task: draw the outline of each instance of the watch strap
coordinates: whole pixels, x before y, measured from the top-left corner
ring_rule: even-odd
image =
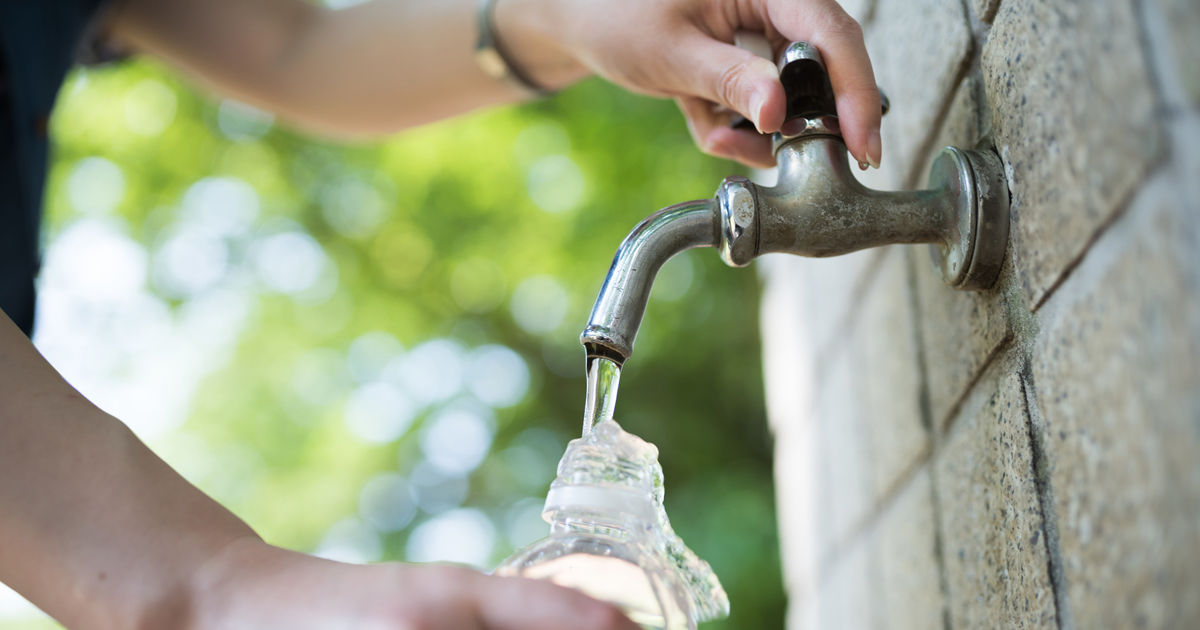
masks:
[[[494,17],[496,0],[480,0],[477,16],[478,38],[475,50],[476,61],[485,74],[510,86],[519,92],[532,96],[547,96],[554,93],[540,86],[523,73],[513,64],[496,37]]]

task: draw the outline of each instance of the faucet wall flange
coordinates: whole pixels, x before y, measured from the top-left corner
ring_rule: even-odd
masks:
[[[928,188],[947,191],[949,203],[956,216],[945,242],[932,244],[929,250],[931,258],[946,284],[959,290],[987,290],[993,286],[1003,265],[1009,237],[1009,193],[1002,163],[997,155],[990,151],[972,151],[946,147],[939,154],[931,167]]]

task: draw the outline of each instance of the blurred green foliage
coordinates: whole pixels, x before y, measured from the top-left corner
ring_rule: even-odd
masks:
[[[491,110],[407,132],[380,142],[343,145],[314,140],[231,103],[198,95],[176,75],[150,61],[137,60],[73,74],[64,88],[53,120],[54,156],[47,196],[47,238],[51,240],[82,216],[66,188],[81,159],[99,155],[121,168],[125,189],[113,213],[154,261],[190,187],[202,178],[228,176],[249,182],[261,200],[253,231],[284,224],[310,233],[336,268],[336,288],[314,299],[260,290],[231,356],[201,382],[184,426],[150,442],[168,462],[247,521],[270,542],[305,551],[318,549],[334,524],[358,517],[363,484],[383,471],[409,475],[422,457],[418,434],[437,404],[421,412],[401,439],[383,444],[363,442],[345,428],[345,400],[356,385],[343,367],[323,373],[335,395],[315,404],[298,401],[296,367],[317,350],[342,362],[352,341],[373,330],[389,333],[409,350],[434,337],[456,340],[466,348],[498,343],[518,351],[529,367],[531,386],[518,405],[496,409],[489,456],[471,473],[463,505],[481,510],[497,525],[492,565],[514,550],[505,530],[514,504],[537,505],[549,485],[552,469],[530,478],[517,469],[530,450],[509,448],[537,437],[556,455],[580,430],[584,394],[583,355],[576,339],[618,243],[640,219],[665,205],[710,196],[722,177],[737,172],[733,164],[702,156],[689,139],[684,122],[670,102],[635,96],[593,79],[548,100]],[[777,628],[783,626],[784,604],[776,538],[770,441],[763,410],[755,272],[724,267],[713,250],[696,250],[669,264],[648,310],[635,355],[623,374],[617,417],[626,429],[659,446],[666,476],[668,512],[678,533],[718,574],[730,595],[733,616],[708,628]],[[526,278],[547,275],[565,290],[567,309],[560,325],[534,334],[514,321],[513,292]],[[382,560],[404,560],[408,535],[431,515],[422,510],[405,529],[380,535]],[[150,288],[177,310],[189,299],[152,283]],[[250,260],[250,249],[231,248],[231,265]],[[362,203],[372,204],[370,216],[352,215]]]

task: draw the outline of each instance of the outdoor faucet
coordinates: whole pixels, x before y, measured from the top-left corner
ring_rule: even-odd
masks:
[[[581,337],[589,358],[602,357],[621,364],[630,357],[656,273],[669,258],[692,247],[718,247],[725,263],[739,268],[766,253],[786,253],[809,257],[827,257],[890,244],[929,244],[932,259],[947,284],[959,290],[987,290],[993,285],[1003,264],[1009,235],[1009,193],[1000,157],[990,150],[943,149],[932,164],[927,190],[887,192],[866,189],[852,174],[837,118],[833,91],[819,51],[805,42],[792,42],[777,61],[788,102],[785,123],[771,140],[778,167],[778,183],[773,187],[759,186],[742,177],[726,177],[713,198],[668,206],[639,223],[620,245]],[[881,104],[885,114],[888,108],[886,96]]]

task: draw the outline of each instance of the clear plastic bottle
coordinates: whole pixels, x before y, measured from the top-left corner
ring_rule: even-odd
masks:
[[[663,478],[655,447],[622,430],[614,420],[599,422],[586,437],[572,441],[559,465],[558,475],[547,497],[543,516],[551,525],[551,535],[515,553],[498,567],[494,574],[549,580],[617,605],[644,628],[659,630],[695,630],[697,623],[728,615],[728,599],[709,565],[688,549],[672,530],[663,507]]]

